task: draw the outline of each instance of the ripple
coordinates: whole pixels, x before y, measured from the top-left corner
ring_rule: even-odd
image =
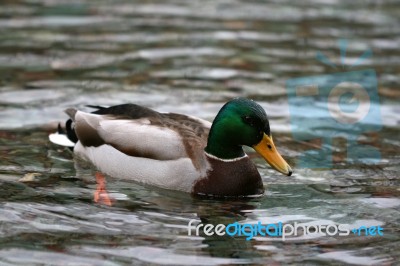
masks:
[[[1,261],[5,262],[21,264],[21,263],[29,265],[36,264],[41,264],[45,262],[54,265],[66,266],[71,265],[90,265],[113,266],[120,265],[112,262],[105,261],[101,258],[91,258],[83,256],[70,255],[57,252],[30,250],[24,249],[12,248],[10,249],[0,249],[0,255]]]
[[[226,79],[238,77],[248,78],[252,79],[263,80],[271,80],[273,77],[273,75],[269,73],[260,73],[245,71],[239,71],[234,69],[220,68],[213,68],[201,67],[203,68],[188,67],[188,68],[177,70],[173,70],[153,73],[152,75],[158,77],[170,77],[177,78],[181,77],[190,78],[209,79],[213,80]]]
[[[108,23],[116,20],[111,18],[97,17],[91,17],[55,16],[53,17],[50,16],[42,18],[30,18],[26,19],[20,18],[6,19],[0,19],[0,26],[6,28],[26,28],[47,27],[73,26],[81,26],[99,23]]]
[[[378,208],[394,208],[400,206],[400,199],[394,198],[379,198],[373,197],[375,198],[368,198],[360,199],[361,202],[370,205],[372,205]]]
[[[46,101],[52,101],[63,98],[70,94],[74,94],[77,93],[77,90],[64,88],[61,92],[61,90],[58,91],[53,89],[40,89],[20,90],[0,92],[0,104],[13,104],[24,105],[28,104],[31,105],[35,102],[42,104],[46,104]]]
[[[317,255],[317,257],[322,259],[339,261],[345,263],[355,265],[379,265],[387,261],[387,259],[380,259],[379,257],[369,256],[359,256],[355,255],[356,251],[332,251],[334,252],[329,252]]]
[[[136,57],[148,59],[154,59],[173,58],[185,56],[191,56],[189,57],[200,56],[218,56],[225,57],[233,54],[233,50],[229,49],[222,49],[210,47],[191,48],[181,47],[173,48],[151,49],[147,49],[141,50],[136,53],[123,55],[122,58],[126,59],[129,58],[134,58]]]
[[[142,246],[137,247],[117,248],[107,249],[92,247],[81,247],[81,249],[90,253],[94,253],[105,254],[120,257],[133,258],[143,262],[159,264],[166,265],[210,265],[233,264],[243,264],[250,263],[250,260],[244,259],[239,259],[217,258],[210,257],[198,255],[186,255],[180,254],[171,250],[159,248]]]
[[[107,55],[103,53],[75,53],[65,57],[56,59],[51,62],[51,68],[58,70],[73,70],[80,69],[93,68],[111,64],[115,61],[115,58]]]

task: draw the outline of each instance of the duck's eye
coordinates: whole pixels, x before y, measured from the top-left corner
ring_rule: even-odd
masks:
[[[244,116],[246,117],[243,117],[243,119],[245,122],[246,123],[251,126],[254,126],[255,122],[255,121],[252,117],[248,116]]]

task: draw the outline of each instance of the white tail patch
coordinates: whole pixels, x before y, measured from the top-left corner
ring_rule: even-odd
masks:
[[[75,143],[68,139],[66,135],[57,133],[54,133],[49,135],[49,139],[52,143],[63,146],[70,147],[74,147],[75,145]]]

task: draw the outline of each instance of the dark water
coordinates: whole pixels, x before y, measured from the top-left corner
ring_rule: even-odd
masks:
[[[320,265],[389,265],[399,263],[400,247],[399,125],[400,71],[400,1],[269,1],[122,1],[5,0],[0,5],[0,259],[1,265],[141,265],[156,264],[189,265],[258,264],[278,265],[297,264]],[[162,111],[186,113],[211,120],[224,102],[238,96],[253,98],[262,104],[270,118],[272,131],[278,148],[296,171],[291,178],[272,171],[255,153],[249,152],[259,167],[267,191],[265,196],[249,200],[231,200],[197,199],[183,193],[162,190],[108,178],[107,189],[113,199],[112,207],[93,202],[96,185],[92,170],[76,166],[71,153],[52,144],[46,138],[54,130],[56,123],[65,119],[64,109],[73,106],[83,108],[86,103],[108,105],[129,102],[138,103]],[[330,118],[325,114],[314,111],[323,109],[324,99],[316,97],[310,102],[300,102],[301,111],[292,113],[286,91],[286,81],[295,78],[346,72],[368,48],[374,53],[352,70],[373,69],[376,73],[379,101],[373,103],[379,112],[379,119],[355,126],[362,129],[371,125],[378,125],[373,132],[362,132],[361,141],[375,147],[381,153],[378,164],[346,159],[349,149],[345,140],[356,138],[361,130],[350,130],[321,147],[333,156],[333,168],[309,169],[301,166],[298,159],[308,149],[320,143],[300,140],[303,133],[318,138],[327,132],[338,132],[334,124],[321,126],[319,122]],[[187,236],[187,224],[192,219],[206,223],[262,223],[348,224],[352,229],[361,226],[380,226],[384,228],[384,236],[298,236],[283,240],[259,236],[247,242],[245,237]],[[339,39],[347,39],[346,59],[342,68],[338,43]],[[315,60],[318,50],[339,67],[333,67]],[[313,163],[322,164],[326,158],[314,155]],[[297,127],[296,121],[305,121]]]

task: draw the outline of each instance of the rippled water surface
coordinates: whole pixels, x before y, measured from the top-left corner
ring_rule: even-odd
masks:
[[[157,1],[25,0],[9,1],[5,0],[0,8],[0,265],[142,265],[155,264],[188,265],[263,264],[273,265],[324,264],[389,265],[400,263],[399,139],[400,129],[399,107],[400,89],[400,1],[336,1],[332,0],[286,1]],[[245,200],[198,199],[183,193],[168,191],[107,177],[107,189],[113,200],[112,206],[95,203],[92,198],[96,187],[93,169],[76,165],[71,152],[49,143],[47,137],[66,116],[62,111],[69,106],[84,108],[86,104],[109,105],[130,102],[141,104],[164,112],[179,112],[197,116],[211,121],[224,102],[238,96],[253,98],[267,110],[277,147],[295,170],[294,176],[287,177],[273,171],[254,152],[248,151],[260,169],[267,191],[264,197]],[[298,162],[299,156],[319,143],[298,140],[295,136],[303,132],[304,127],[296,127],[290,118],[311,123],[307,133],[319,138],[321,132],[336,132],[336,127],[327,125],[322,131],[319,121],[329,118],[315,111],[324,104],[317,96],[312,102],[300,102],[301,112],[291,113],[285,86],[288,79],[347,71],[349,65],[354,64],[368,48],[374,53],[352,70],[373,69],[377,74],[380,120],[370,122],[382,126],[375,132],[362,134],[361,141],[374,146],[382,154],[379,163],[372,165],[367,162],[346,160],[346,137],[340,136],[321,147],[333,154],[333,168],[310,169],[301,167]],[[259,236],[247,242],[245,237],[187,236],[187,224],[192,219],[205,223],[291,223],[320,224],[341,223],[356,228],[362,225],[384,227],[384,236],[345,236],[326,237],[318,235],[291,237],[284,242],[277,238]],[[345,62],[341,62],[338,42],[341,38],[348,40]],[[318,51],[327,56],[336,68],[315,60]],[[318,164],[325,159],[317,156],[313,159]],[[349,130],[347,137],[357,137]]]

